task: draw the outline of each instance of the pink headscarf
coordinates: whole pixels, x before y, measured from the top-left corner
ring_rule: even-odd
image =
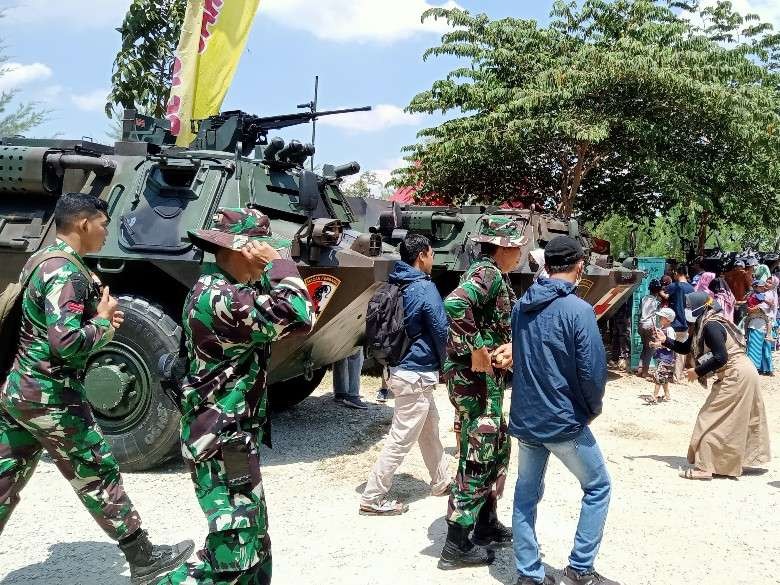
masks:
[[[700,275],[699,279],[695,288],[695,292],[705,292],[711,296],[713,296],[709,288],[710,283],[715,279],[716,275],[711,272],[705,272]]]

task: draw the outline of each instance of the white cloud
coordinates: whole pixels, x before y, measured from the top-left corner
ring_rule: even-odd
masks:
[[[36,25],[49,22],[55,23],[59,26],[78,30],[102,28],[107,26],[118,27],[121,23],[132,0],[9,0],[5,0],[1,3],[11,3],[10,7],[6,9],[4,19],[0,21],[0,25]]]
[[[41,80],[50,78],[52,75],[52,70],[48,66],[38,62],[29,64],[23,64],[10,62],[0,67],[0,92],[14,90],[24,85]]]
[[[397,169],[407,166],[409,164],[404,159],[398,158],[385,160],[378,168],[373,168],[361,169],[361,173],[344,178],[344,185],[348,186],[358,181],[364,172],[369,172],[373,173],[381,184],[377,185],[371,185],[370,190],[372,197],[379,198],[383,196],[385,190],[385,186],[392,178],[392,172]]]
[[[354,132],[374,132],[397,126],[415,126],[420,124],[423,118],[419,115],[406,113],[398,106],[387,104],[380,104],[373,107],[371,111],[324,117],[318,120],[318,124],[321,124]]]
[[[70,97],[71,102],[80,110],[92,112],[102,112],[107,101],[107,97],[110,91],[110,89],[102,88],[83,94],[72,94]]]
[[[322,39],[336,41],[391,42],[407,38],[419,33],[442,33],[449,29],[443,20],[428,19],[425,23],[421,23],[421,15],[425,10],[434,6],[453,8],[458,6],[454,0],[448,0],[444,3],[433,3],[425,0],[262,0],[257,18],[272,18],[290,27],[305,30]]]

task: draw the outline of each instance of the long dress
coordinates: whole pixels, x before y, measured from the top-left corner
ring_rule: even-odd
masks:
[[[701,331],[709,320],[719,322],[727,331],[725,346],[727,357],[726,363],[714,372],[714,381],[709,394],[697,417],[687,454],[688,461],[698,469],[720,475],[736,477],[742,475],[744,468],[762,465],[770,461],[770,447],[768,425],[760,387],[760,379],[755,367],[746,355],[744,346],[736,340],[728,328],[738,335],[738,331],[720,314],[715,313],[705,317],[697,329]],[[705,342],[699,343],[700,335],[695,335],[688,348],[697,359],[711,351]],[[677,351],[683,347],[672,347]]]

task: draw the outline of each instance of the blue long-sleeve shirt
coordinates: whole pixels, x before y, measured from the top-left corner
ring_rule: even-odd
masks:
[[[406,332],[412,343],[397,368],[417,372],[432,372],[441,370],[444,361],[448,331],[448,321],[441,296],[428,275],[402,261],[397,261],[389,278],[389,282],[407,287],[403,291]]]
[[[509,431],[514,437],[539,442],[557,442],[571,439],[601,413],[607,375],[605,352],[592,307],[574,294],[574,285],[562,280],[550,278],[536,281],[515,305],[512,316],[513,356],[514,368]]]

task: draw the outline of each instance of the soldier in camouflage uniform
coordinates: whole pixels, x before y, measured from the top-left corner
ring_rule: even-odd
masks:
[[[463,275],[459,285],[445,300],[445,308],[450,319],[450,330],[443,376],[447,383],[450,399],[456,410],[459,451],[459,464],[448,505],[447,517],[448,533],[438,566],[443,570],[492,562],[495,554],[487,546],[511,544],[511,531],[499,522],[496,513],[497,499],[502,495],[510,452],[510,444],[503,412],[503,398],[508,378],[507,370],[511,365],[511,330],[510,317],[515,298],[507,273],[518,266],[526,240],[522,235],[522,225],[510,216],[487,216],[481,221],[479,233],[472,239],[481,245],[481,254]],[[474,529],[473,540],[468,535]]]
[[[117,303],[82,262],[81,254],[100,251],[104,243],[108,219],[105,202],[89,195],[65,194],[59,199],[54,213],[57,230],[57,242],[35,255],[28,262],[22,276],[32,269],[28,285],[22,294],[22,320],[18,351],[0,395],[0,533],[19,501],[19,494],[31,476],[44,449],[70,483],[83,503],[109,537],[118,541],[130,564],[132,583],[144,583],[176,566],[189,556],[195,546],[190,540],[173,547],[154,547],[140,528],[140,518],[124,490],[117,463],[95,420],[83,388],[83,373],[90,353],[106,345],[122,322],[122,312],[116,310]]]
[[[183,456],[190,466],[198,500],[208,520],[209,532],[198,564],[184,564],[161,580],[161,584],[266,584],[271,582],[271,552],[266,509],[260,472],[259,446],[262,441],[270,446],[266,414],[267,403],[266,378],[270,343],[291,334],[307,334],[313,325],[313,307],[294,261],[281,258],[275,248],[289,247],[289,242],[272,239],[268,217],[253,209],[222,209],[217,214],[214,229],[189,233],[193,243],[216,255],[216,266],[206,269],[185,301],[183,320],[188,366],[182,389],[182,411],[181,432]]]

